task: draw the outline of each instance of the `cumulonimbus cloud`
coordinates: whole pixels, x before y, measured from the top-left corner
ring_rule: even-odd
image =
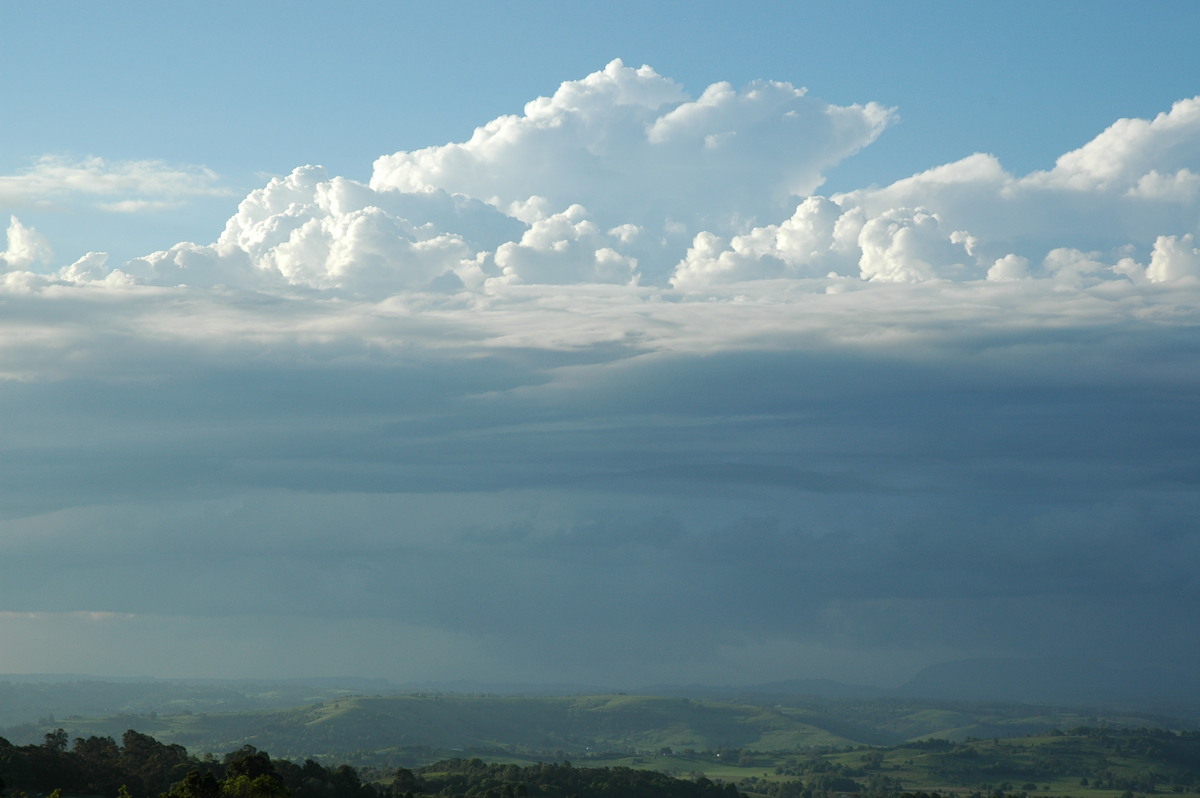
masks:
[[[516,668],[538,649],[576,669],[612,663],[638,674],[651,656],[673,675],[717,633],[735,646],[756,634],[786,644],[860,637],[957,646],[1045,652],[1062,646],[1136,659],[1150,646],[1193,657],[1198,636],[1191,615],[1170,612],[1194,568],[1196,337],[1200,315],[1195,99],[1151,120],[1121,121],[1047,172],[1015,177],[984,153],[885,186],[821,197],[820,174],[877,135],[891,113],[873,106],[832,107],[787,84],[715,85],[694,99],[654,71],[614,64],[483,128],[466,142],[381,158],[369,186],[304,165],[250,193],[211,243],[183,243],[115,267],[100,252],[57,267],[46,240],[14,217],[0,259],[0,409],[7,420],[0,497],[8,537],[34,555],[5,585],[12,610],[231,614],[253,605],[330,620],[377,614],[478,641],[509,639]],[[1016,620],[1004,635],[971,633],[1005,613]],[[589,633],[548,642],[537,635],[571,626]],[[130,593],[128,580],[148,574],[160,589]],[[214,589],[204,557],[230,578]],[[223,562],[252,543],[256,555]]]
[[[1061,156],[1053,169],[1015,177],[992,155],[976,154],[885,185],[827,196],[817,195],[824,173],[881,135],[895,112],[876,104],[833,106],[786,82],[756,81],[741,89],[715,83],[696,97],[647,66],[631,69],[619,61],[527,104],[523,113],[500,117],[478,128],[468,140],[380,157],[367,186],[305,165],[251,193],[212,244],[183,243],[118,267],[119,279],[163,285],[222,285],[264,291],[310,289],[377,298],[410,292],[487,292],[513,285],[615,284],[652,286],[699,296],[734,283],[752,292],[766,280],[811,280],[816,290],[844,290],[848,278],[868,283],[944,281],[977,283],[1040,279],[1055,289],[1093,281],[1172,282],[1200,279],[1194,238],[1200,231],[1200,97],[1181,101],[1153,119],[1121,119],[1080,148]],[[149,163],[62,162],[50,159],[19,178],[0,178],[0,191],[76,191],[112,197],[109,207],[132,210],[180,193],[217,191],[212,174]],[[75,284],[115,279],[95,252],[58,273]],[[10,271],[36,262],[23,227],[6,262]]]

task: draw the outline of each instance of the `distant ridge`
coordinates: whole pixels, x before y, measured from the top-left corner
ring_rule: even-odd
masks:
[[[55,684],[83,682],[140,683],[148,683],[166,681],[182,682],[186,680],[164,680],[149,676],[111,677],[69,673],[6,673],[0,675],[0,683],[5,682],[23,684]]]
[[[425,681],[419,682],[407,682],[392,685],[400,692],[428,692],[470,695],[493,695],[547,697],[611,694],[622,692],[611,687],[576,683],[554,683],[544,684],[513,682],[484,682],[472,680],[458,680],[446,682]]]
[[[1135,705],[1177,709],[1189,704],[1193,710],[1200,706],[1200,672],[1156,662],[1151,658],[1139,665],[1123,666],[1106,663],[1102,657],[1061,659],[1039,658],[980,658],[941,663],[927,667],[890,694],[901,698],[930,698],[946,700],[997,700],[1054,704]]]
[[[793,679],[761,684],[737,686],[731,685],[718,686],[693,684],[685,685],[655,685],[632,691],[636,694],[699,698],[754,699],[789,698],[805,697],[840,700],[845,699],[880,698],[890,696],[894,691],[874,686],[844,683],[828,679]]]
[[[347,676],[264,679],[168,679],[156,677],[107,677],[79,674],[47,673],[0,674],[0,686],[56,695],[46,706],[55,713],[91,714],[95,712],[180,710],[255,709],[310,703],[342,695],[394,695],[424,693],[542,697],[618,694],[756,702],[797,699],[829,700],[924,699],[940,701],[990,701],[1144,709],[1200,716],[1200,663],[1191,668],[1152,661],[1130,665],[1107,664],[1101,656],[1057,659],[997,657],[957,660],[928,666],[899,687],[888,688],[823,679],[791,679],[750,685],[656,684],[629,690],[584,683],[493,682],[473,680],[396,682],[381,678]],[[12,723],[17,704],[26,716],[35,697],[31,694],[22,702],[9,695],[8,707],[0,707],[0,723]],[[91,685],[111,685],[111,695],[104,701],[88,695]]]
[[[1200,715],[1200,662],[1194,670],[1148,659],[1136,665],[1119,665],[1105,662],[1102,657],[1076,658],[1031,658],[999,657],[965,659],[927,666],[903,684],[893,689],[824,679],[793,679],[754,685],[655,685],[637,690],[637,694],[737,699],[812,698],[832,700],[867,699],[924,699],[944,701],[997,701],[1023,703],[1120,707],[1142,707],[1159,711],[1175,711],[1185,707],[1190,715]]]

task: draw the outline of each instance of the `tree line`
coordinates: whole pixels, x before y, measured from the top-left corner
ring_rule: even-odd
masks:
[[[401,768],[364,780],[356,769],[345,764],[329,768],[307,758],[302,764],[272,757],[249,744],[220,758],[213,755],[193,756],[181,745],[163,743],[135,731],[126,731],[119,744],[111,737],[76,738],[70,745],[67,733],[60,729],[45,735],[43,744],[17,746],[0,737],[0,794],[9,798],[92,796],[103,798],[415,798],[422,795],[454,798],[741,798],[736,788],[701,778],[693,780],[674,778],[658,772],[620,768],[575,768],[568,762],[522,766],[485,763],[478,759],[450,759],[413,770]]]

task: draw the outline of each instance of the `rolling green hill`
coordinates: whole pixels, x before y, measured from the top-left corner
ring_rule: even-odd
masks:
[[[560,697],[518,697],[415,694],[399,696],[337,696],[298,707],[231,712],[127,713],[101,718],[70,717],[49,725],[24,724],[0,730],[15,743],[40,743],[44,734],[60,726],[70,738],[120,737],[129,729],[186,747],[195,755],[235,751],[248,744],[276,758],[350,764],[378,774],[394,773],[397,767],[419,768],[441,760],[484,761],[515,767],[568,760],[590,767],[653,770],[688,779],[703,776],[767,798],[810,798],[848,793],[884,798],[915,791],[950,793],[978,798],[1029,798],[1038,794],[1076,798],[1131,798],[1164,792],[1192,796],[1200,789],[1200,733],[1186,721],[1019,704],[958,704],[888,699],[795,701],[770,705],[619,694]]]
[[[433,751],[481,750],[531,754],[547,753],[578,757],[589,752],[657,750],[666,747],[702,749],[753,748],[770,750],[849,745],[858,741],[808,722],[806,711],[684,699],[618,695],[556,698],[473,697],[416,695],[396,697],[349,697],[298,708],[247,712],[114,717],[98,719],[69,719],[59,723],[73,736],[100,735],[117,736],[129,727],[197,751],[225,751],[247,743],[282,757],[337,756],[358,752],[413,749]]]
[[[298,707],[249,711],[127,714],[92,719],[76,718],[0,730],[14,742],[34,742],[57,725],[74,737],[94,735],[118,737],[131,728],[198,753],[230,751],[248,743],[277,756],[295,759],[344,760],[366,764],[422,764],[443,756],[478,755],[527,761],[561,758],[662,756],[665,748],[677,752],[751,751],[785,753],[862,746],[887,746],[925,739],[1008,738],[1061,728],[1090,725],[1187,728],[1158,719],[1139,716],[1098,716],[1081,711],[1020,705],[954,704],[890,700],[817,700],[768,705],[632,695],[552,697],[513,697],[420,694],[400,696],[343,696]],[[710,765],[726,765],[713,755]],[[688,761],[671,764],[687,770]]]

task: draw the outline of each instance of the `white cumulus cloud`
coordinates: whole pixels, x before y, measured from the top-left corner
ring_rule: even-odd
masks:
[[[1156,193],[1151,187],[1171,184],[1188,186],[1193,197],[1196,184],[1195,168],[1200,159],[1200,97],[1177,101],[1170,110],[1159,114],[1152,120],[1129,118],[1119,120],[1084,146],[1062,155],[1051,171],[1034,173],[1023,181],[1026,186],[1066,188],[1075,190],[1150,195]]]
[[[552,96],[539,98],[526,105],[523,115],[503,116],[477,129],[468,141],[378,158],[370,185],[379,190],[419,191],[434,188],[483,199],[502,207],[541,196],[555,213],[577,204],[587,207],[603,227],[635,223],[659,237],[674,223],[693,235],[703,229],[735,232],[754,222],[767,223],[789,212],[788,203],[811,193],[823,182],[822,172],[873,141],[892,119],[892,111],[873,103],[843,107],[827,104],[788,83],[757,81],[738,91],[726,83],[714,84],[693,100],[678,85],[646,66],[634,69],[617,60],[581,80],[564,82]]]
[[[248,195],[215,243],[202,245],[186,242],[129,263],[124,270],[141,280],[162,284],[246,286],[257,290],[290,286],[382,296],[408,290],[480,288],[510,283],[543,284],[664,282],[693,236],[710,229],[738,235],[757,219],[766,222],[792,212],[795,202],[823,183],[823,171],[872,141],[893,118],[890,110],[872,103],[842,107],[828,104],[787,83],[758,81],[740,90],[720,82],[692,100],[679,85],[644,66],[634,70],[615,60],[603,69],[527,104],[523,115],[501,117],[479,128],[468,141],[386,156],[377,160],[370,186],[327,175],[321,167],[303,166]],[[781,235],[804,236],[800,218]]]
[[[1200,249],[1194,246],[1195,241],[1192,234],[1187,234],[1181,237],[1171,236],[1159,236],[1155,243],[1146,275],[1148,279],[1154,282],[1171,282],[1186,279],[1194,281],[1200,277]]]
[[[678,287],[696,291],[721,282],[778,276],[782,273],[819,273],[827,268],[845,275],[852,259],[862,279],[915,281],[934,279],[973,280],[985,276],[994,281],[1030,276],[1052,277],[1057,284],[1084,279],[1175,280],[1193,274],[1191,244],[1180,242],[1200,229],[1200,99],[1182,100],[1152,120],[1128,119],[1118,121],[1082,147],[1060,157],[1054,169],[1017,177],[1006,171],[995,156],[982,153],[936,167],[888,185],[806,200],[789,221],[756,229],[716,247],[709,236],[680,262],[671,281]],[[789,240],[782,233],[808,217],[816,206],[826,209],[823,230],[843,231]],[[1043,262],[1041,271],[1030,272],[1029,262]],[[850,230],[858,231],[850,249]]]
[[[129,263],[128,270],[147,281],[168,284],[226,285],[255,287],[296,286],[386,295],[401,290],[428,287],[435,279],[449,276],[459,284],[479,285],[485,277],[475,260],[480,248],[495,247],[525,226],[481,202],[436,191],[382,194],[366,186],[340,177],[329,178],[322,167],[305,165],[249,194],[217,240],[209,246],[183,243]]]
[[[37,264],[48,264],[53,257],[51,248],[47,240],[35,230],[21,223],[15,215],[11,216],[7,232],[7,244],[5,250],[0,253],[0,271],[9,271],[26,270]]]
[[[893,209],[871,219],[864,224],[859,236],[861,276],[866,280],[888,282],[916,282],[950,276],[962,271],[968,254],[961,247],[964,237],[946,230],[939,215],[920,209]]]
[[[624,243],[621,230],[602,232],[595,222],[588,219],[586,209],[579,205],[572,205],[563,212],[534,221],[518,242],[508,242],[500,246],[495,254],[495,261],[506,281],[549,284],[560,283],[631,283],[637,280],[637,260],[619,253],[611,246]]]
[[[1152,119],[1121,119],[1082,146],[1061,156],[1053,169],[1020,176],[1009,173],[995,155],[980,153],[886,184],[828,196],[816,195],[827,170],[879,137],[895,114],[878,104],[832,106],[789,83],[757,80],[741,88],[717,82],[695,96],[646,65],[635,69],[617,61],[480,127],[465,141],[382,156],[366,185],[305,165],[251,193],[212,243],[184,242],[120,266],[118,278],[161,285],[228,286],[263,291],[317,290],[380,298],[413,292],[489,294],[519,285],[636,285],[701,294],[736,283],[744,293],[777,290],[767,282],[794,280],[830,294],[859,284],[936,281],[995,283],[1032,279],[1048,291],[1118,279],[1144,286],[1196,277],[1194,237],[1200,233],[1200,97],[1182,101]],[[211,172],[150,162],[46,159],[18,178],[0,178],[0,196],[89,194],[113,210],[136,211],[183,196],[220,190]],[[13,228],[4,262],[10,271],[50,262],[46,243],[24,227]],[[108,280],[107,263],[88,256],[56,273],[61,280],[79,284]]]

